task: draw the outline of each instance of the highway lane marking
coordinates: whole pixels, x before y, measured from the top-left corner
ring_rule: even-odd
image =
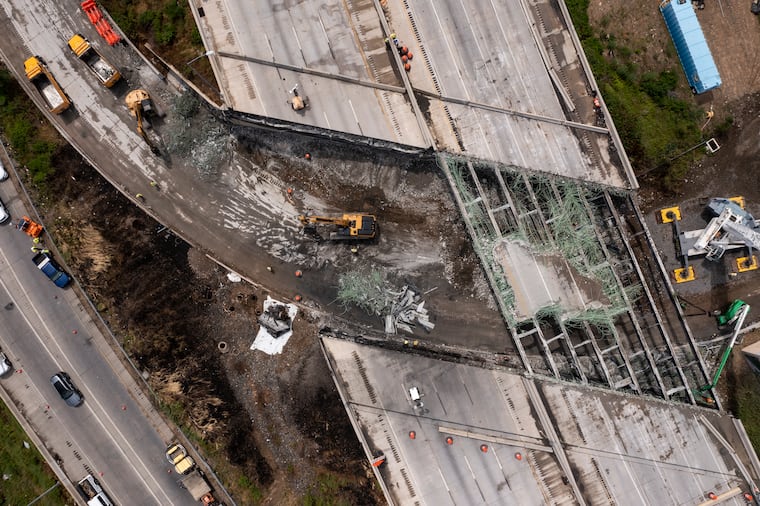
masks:
[[[86,383],[82,382],[80,385],[84,384],[84,388],[88,393],[88,398],[98,406],[119,435],[125,441],[126,445],[134,455],[145,471],[169,503],[171,503],[170,499],[163,490],[163,488],[155,479],[139,455],[132,447],[129,443],[129,439],[125,437],[113,420],[108,414],[103,406],[87,387]],[[29,299],[31,310],[38,318],[42,327],[45,329],[61,356],[63,362],[69,365],[69,370],[77,371],[53,336],[54,334],[47,325],[41,315]],[[130,459],[94,410],[85,402],[85,406],[123,456],[128,464]],[[56,365],[60,367],[58,360],[45,343],[41,336],[24,312],[20,312],[21,316],[25,321],[40,343]],[[139,473],[138,477],[150,494],[156,500],[158,504],[165,504],[154,494],[153,490]],[[6,283],[1,277],[0,284],[6,291],[10,299],[18,306],[18,299],[13,296]],[[13,269],[9,269],[12,275],[19,287],[23,287],[23,285]],[[0,249],[0,254],[9,267],[11,265],[4,251]],[[46,397],[40,393],[44,399]],[[68,439],[74,440],[74,437]]]

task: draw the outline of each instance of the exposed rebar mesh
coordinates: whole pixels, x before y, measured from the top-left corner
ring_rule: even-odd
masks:
[[[383,273],[374,269],[353,271],[342,274],[338,280],[338,301],[345,307],[353,304],[361,308],[371,315],[381,316],[390,303],[388,284]]]
[[[217,174],[217,170],[227,159],[232,150],[233,139],[226,125],[216,119],[213,113],[199,99],[194,93],[188,91],[175,97],[172,103],[172,114],[167,116],[168,120],[163,130],[166,134],[166,146],[170,154],[174,157],[180,157],[189,160],[197,169],[200,177],[205,180],[213,179]]]

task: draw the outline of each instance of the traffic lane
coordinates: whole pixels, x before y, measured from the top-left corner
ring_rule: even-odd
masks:
[[[78,471],[77,462],[99,471],[128,480],[104,483],[115,497],[143,498],[140,504],[181,504],[187,496],[167,479],[160,485],[154,477],[166,477],[165,464],[158,459],[151,465],[145,463],[142,456],[146,451],[161,457],[164,444],[155,433],[151,434],[147,421],[125,420],[121,430],[103,407],[99,399],[118,395],[120,384],[116,380],[103,381],[107,376],[99,374],[100,382],[97,395],[93,387],[92,374],[80,374],[80,366],[68,358],[74,356],[83,362],[103,363],[102,358],[96,353],[71,349],[77,347],[66,340],[54,337],[62,335],[62,327],[67,323],[46,321],[50,316],[43,314],[45,303],[38,297],[34,300],[26,297],[25,288],[39,294],[59,289],[43,277],[43,284],[30,283],[33,287],[19,287],[15,273],[9,272],[7,257],[0,251],[3,260],[0,299],[13,302],[13,308],[5,311],[0,323],[0,334],[4,348],[10,352],[17,373],[4,386],[10,390],[13,397],[24,406],[24,413],[51,450],[62,457],[70,478],[75,481],[88,472],[88,467]],[[62,370],[70,374],[75,385],[83,392],[85,403],[77,408],[68,407],[49,383],[50,375]],[[123,412],[125,417],[134,418],[139,417],[139,410],[132,402],[126,401],[131,409]],[[60,306],[68,306],[61,298],[48,297]],[[26,272],[26,277],[40,277],[41,272]],[[178,490],[175,498],[161,491]],[[8,238],[1,231],[0,241]],[[19,395],[19,382],[23,383],[22,391]]]
[[[95,330],[72,290],[58,288],[31,262],[30,239],[9,223],[0,227],[0,268],[3,290],[0,294],[1,305],[12,303],[12,309],[6,309],[0,321],[0,341],[9,353],[17,370],[22,371],[14,381],[23,381],[32,398],[22,401],[32,424],[54,452],[62,456],[72,480],[77,480],[90,469],[76,470],[76,461],[122,479],[112,483],[103,481],[115,497],[143,498],[138,504],[181,504],[187,501],[187,493],[179,488],[167,470],[163,455],[165,444],[150,424],[93,342],[103,337],[90,334],[83,329]],[[83,392],[85,404],[78,408],[69,408],[49,383],[50,375],[62,370],[69,373],[76,386]],[[20,201],[5,198],[15,203],[9,207],[13,216],[21,215]],[[11,182],[0,186],[0,193],[7,195]]]
[[[76,481],[92,470],[99,473],[104,473],[101,479],[113,497],[133,497],[141,499],[141,504],[168,504],[165,498],[150,493],[151,487],[140,478],[142,485],[120,490],[121,481],[114,478],[134,476],[134,463],[121,456],[125,452],[98,420],[97,408],[93,408],[94,398],[85,383],[71,364],[67,362],[53,342],[47,342],[33,327],[37,322],[21,312],[22,303],[16,303],[14,309],[6,312],[0,320],[0,335],[5,349],[9,350],[17,372],[3,384],[17,404],[21,405],[24,415],[52,453],[63,460],[62,466],[71,480]],[[59,396],[48,380],[51,375],[62,370],[69,373],[73,382],[84,394],[85,402],[81,407],[71,408]],[[3,280],[0,295],[4,299],[17,300],[7,289],[7,284]]]

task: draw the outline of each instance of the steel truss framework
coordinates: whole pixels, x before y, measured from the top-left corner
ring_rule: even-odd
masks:
[[[509,167],[481,164],[439,153],[438,162],[448,179],[500,309],[509,327],[512,338],[527,373],[598,385],[692,403],[697,402],[693,390],[706,383],[709,375],[676,299],[675,294],[641,215],[629,194],[541,173],[531,173]],[[527,319],[516,317],[515,295],[493,253],[494,245],[506,238],[522,238],[537,248],[561,253],[570,265],[585,276],[598,280],[610,304],[567,316],[557,304],[544,307]]]

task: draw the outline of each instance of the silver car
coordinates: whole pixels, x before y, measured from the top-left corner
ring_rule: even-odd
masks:
[[[69,375],[64,372],[60,372],[50,377],[50,382],[62,398],[69,406],[76,407],[82,404],[83,400],[81,393],[74,385]]]
[[[0,159],[0,181],[4,181],[4,180],[8,179],[9,175],[4,166],[4,162]]]
[[[6,354],[0,351],[0,377],[4,376],[10,372],[13,368],[11,363]]]

